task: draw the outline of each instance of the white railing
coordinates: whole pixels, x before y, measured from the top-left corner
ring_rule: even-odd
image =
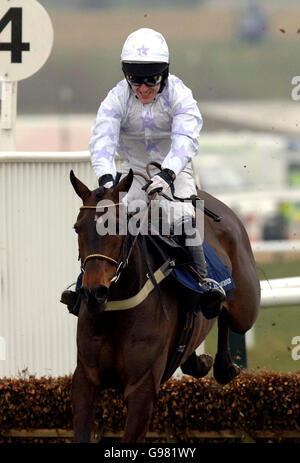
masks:
[[[292,277],[288,278],[265,280],[261,281],[261,307],[296,305],[300,303],[300,277]],[[300,252],[300,240],[281,241],[263,241],[252,243],[252,249],[255,256],[271,253],[276,255],[276,254]]]
[[[268,253],[276,254],[292,252],[300,252],[300,240],[283,240],[273,241],[258,241],[252,243],[252,249],[254,254],[256,255]]]
[[[268,280],[264,280],[260,282],[261,286],[261,307],[280,306],[295,305],[300,304],[300,277],[293,277],[291,278],[276,279]]]

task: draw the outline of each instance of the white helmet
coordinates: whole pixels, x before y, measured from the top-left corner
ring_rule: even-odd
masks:
[[[141,28],[128,36],[124,44],[121,55],[121,61],[129,63],[169,63],[169,52],[167,44],[162,34],[154,30],[147,28]]]
[[[142,28],[129,35],[124,44],[121,55],[122,65],[122,69],[129,86],[134,85],[132,80],[133,76],[147,77],[147,82],[144,80],[147,85],[156,85],[156,82],[160,82],[160,93],[163,89],[167,81],[169,70],[169,52],[167,44],[163,36],[158,32],[148,28]],[[149,77],[153,77],[154,78],[149,80]]]

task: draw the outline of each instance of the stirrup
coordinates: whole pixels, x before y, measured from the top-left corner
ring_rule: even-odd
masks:
[[[226,297],[226,293],[223,287],[215,280],[211,278],[205,277],[203,278],[203,282],[201,285],[199,282],[199,284],[204,290],[208,291],[212,290],[216,290],[221,293],[224,297]]]

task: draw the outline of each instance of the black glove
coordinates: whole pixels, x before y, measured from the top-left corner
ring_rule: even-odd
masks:
[[[113,186],[114,182],[113,176],[110,174],[104,174],[106,175],[102,175],[98,180],[99,187],[111,188]]]
[[[159,173],[153,176],[142,188],[142,190],[146,191],[149,195],[154,193],[161,192],[165,193],[171,184],[172,184],[176,177],[176,174],[170,169],[165,168]]]

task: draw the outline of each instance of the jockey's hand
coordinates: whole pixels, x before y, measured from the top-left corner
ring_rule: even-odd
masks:
[[[98,180],[99,187],[110,188],[113,186],[114,182],[113,176],[110,174],[104,174],[106,175],[102,175]]]
[[[151,195],[155,193],[165,193],[176,178],[176,174],[170,169],[163,169],[160,173],[152,177],[141,189],[145,190],[148,195]]]

